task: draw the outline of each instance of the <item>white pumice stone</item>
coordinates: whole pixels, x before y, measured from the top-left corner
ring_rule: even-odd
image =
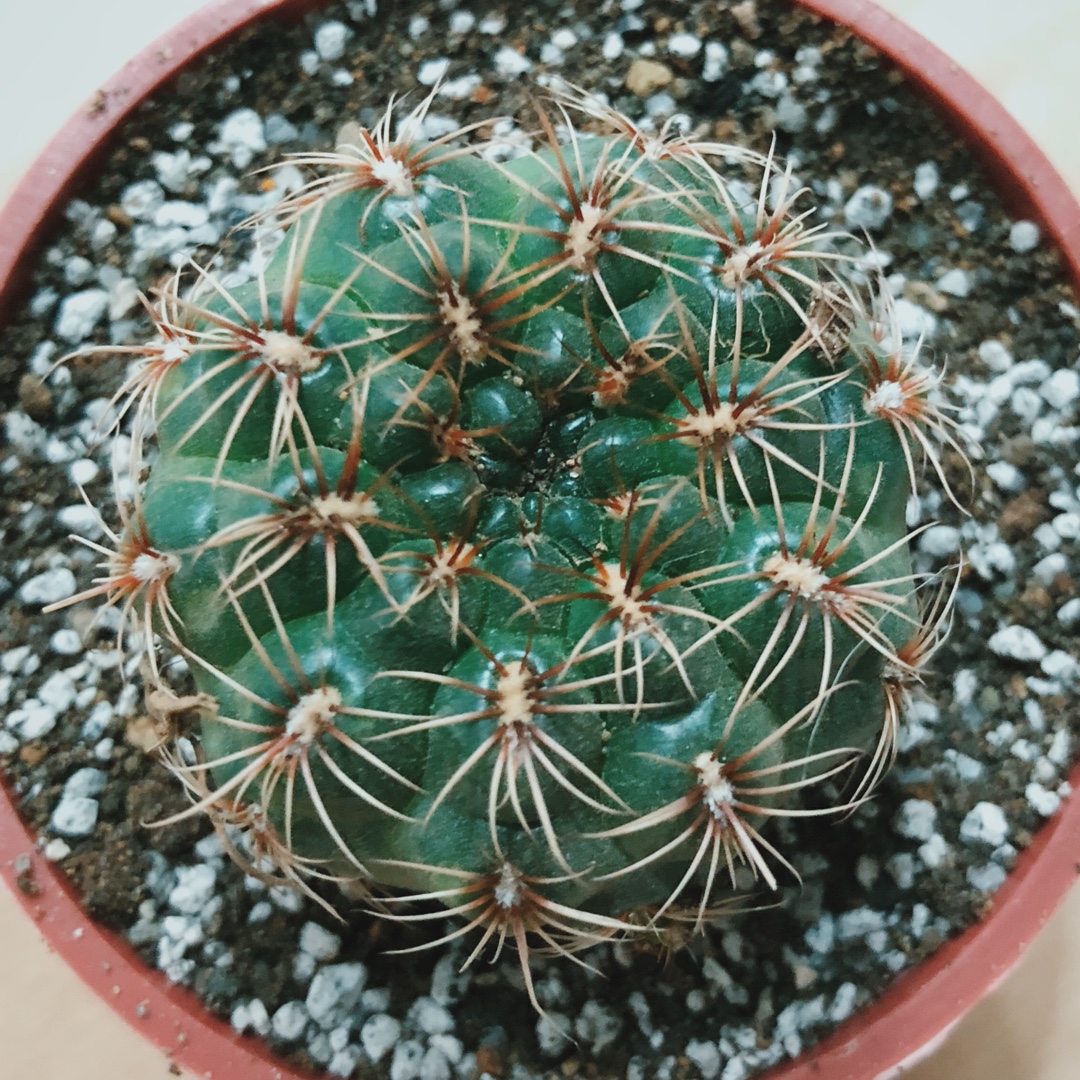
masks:
[[[84,837],[93,832],[99,814],[99,804],[95,799],[87,797],[78,797],[74,798],[62,798],[50,818],[50,828],[55,832],[67,837]]]
[[[273,914],[273,907],[268,901],[262,900],[253,905],[248,914],[248,923],[254,925],[265,921]]]
[[[71,344],[77,344],[89,337],[108,309],[109,296],[107,291],[99,288],[91,288],[70,295],[61,302],[54,328],[55,333],[62,339]]]
[[[466,1056],[463,1042],[454,1035],[444,1033],[431,1036],[429,1043],[430,1047],[438,1049],[452,1065],[457,1066],[463,1063]]]
[[[838,940],[845,941],[860,939],[873,932],[885,928],[885,919],[882,913],[874,909],[864,906],[847,911],[840,915],[836,922],[836,929]]]
[[[996,804],[981,800],[967,813],[960,826],[959,835],[965,841],[998,847],[1006,841],[1010,831],[1009,823],[1002,809]]]
[[[848,228],[856,230],[878,231],[889,221],[893,211],[893,200],[891,194],[884,189],[874,185],[864,185],[856,190],[844,206],[844,219]]]
[[[1069,732],[1064,729],[1059,729],[1054,734],[1046,754],[1047,759],[1053,764],[1059,767],[1065,766],[1068,762],[1070,752],[1071,740]]]
[[[476,25],[476,17],[472,12],[460,9],[451,13],[448,23],[449,29],[452,34],[460,36],[468,33]]]
[[[1033,222],[1026,220],[1014,222],[1011,227],[1009,235],[1009,244],[1014,251],[1021,254],[1031,251],[1037,246],[1040,240],[1040,231],[1038,226]]]
[[[894,302],[894,312],[898,328],[904,341],[914,341],[934,338],[939,323],[933,313],[920,305],[901,297]]]
[[[494,59],[496,70],[505,77],[512,78],[523,74],[532,68],[532,61],[509,45],[505,45],[496,52]]]
[[[1025,789],[1025,797],[1029,805],[1042,816],[1048,817],[1055,813],[1061,804],[1061,798],[1056,792],[1048,790],[1037,782],[1030,782]]]
[[[1080,662],[1067,652],[1058,648],[1049,652],[1040,662],[1040,666],[1044,673],[1052,679],[1067,683],[1074,681],[1080,676]]]
[[[991,636],[988,643],[990,650],[997,655],[1023,661],[1040,661],[1048,651],[1036,633],[1028,628],[1014,625],[1001,628]]]
[[[55,838],[49,841],[45,846],[43,850],[43,854],[45,858],[52,862],[56,862],[61,861],[71,853],[71,848],[63,839]]]
[[[898,834],[907,838],[927,841],[934,834],[937,816],[937,808],[927,800],[913,798],[903,801],[893,819],[893,828]]]
[[[169,906],[180,913],[194,915],[199,914],[213,896],[216,883],[216,873],[212,867],[204,863],[191,866],[181,866],[176,868],[177,882],[168,897]]]
[[[714,1042],[694,1039],[689,1041],[684,1049],[683,1054],[697,1069],[703,1080],[713,1080],[720,1075],[721,1068],[723,1061],[718,1045]]]
[[[347,44],[352,32],[343,22],[332,20],[323,23],[317,27],[314,36],[314,48],[323,62],[333,62],[339,60],[344,56]]]
[[[39,608],[66,599],[75,593],[77,586],[75,577],[71,570],[65,567],[58,567],[37,575],[24,582],[18,591],[18,598],[21,603],[30,607]]]
[[[1080,537],[1080,514],[1073,512],[1068,512],[1055,517],[1051,523],[1056,533],[1064,540],[1074,540]]]
[[[423,1059],[424,1048],[422,1043],[412,1038],[398,1043],[395,1047],[389,1070],[390,1080],[419,1080],[421,1063]]]
[[[56,517],[58,524],[66,530],[91,539],[95,539],[103,533],[104,528],[100,514],[95,508],[84,503],[78,503],[61,508],[57,513]]]
[[[418,68],[416,78],[421,85],[428,86],[433,86],[445,76],[450,66],[450,60],[444,57],[424,61]]]
[[[426,1035],[430,1035],[450,1032],[454,1029],[455,1023],[452,1015],[445,1007],[439,1004],[429,997],[421,997],[416,1000],[411,1007],[407,1018],[409,1022]]]
[[[785,92],[780,98],[777,104],[775,114],[777,127],[781,130],[791,134],[796,134],[804,130],[808,123],[809,117],[806,107],[789,93]]]
[[[576,1037],[590,1048],[590,1053],[594,1056],[598,1055],[615,1042],[623,1029],[623,1022],[620,1016],[610,1008],[594,999],[590,999],[584,1003],[574,1023],[574,1030]]]
[[[726,74],[730,59],[730,54],[728,49],[722,42],[710,41],[705,43],[705,58],[702,73],[702,79],[706,82],[715,82],[719,80]]]
[[[339,1077],[352,1077],[361,1058],[360,1049],[354,1046],[347,1046],[334,1054],[329,1063],[327,1069],[329,1075]]]
[[[1039,386],[1039,392],[1052,408],[1061,411],[1071,408],[1080,396],[1080,373],[1070,368],[1064,368],[1057,370]]]
[[[927,529],[919,538],[918,544],[920,549],[930,555],[940,557],[947,556],[959,550],[961,538],[960,531],[955,527],[947,525],[934,525]]]
[[[702,42],[696,35],[684,32],[672,35],[668,40],[668,51],[676,56],[687,58],[695,56],[702,49]]]
[[[62,799],[67,799],[96,796],[104,789],[108,781],[108,774],[101,770],[93,767],[85,767],[77,770],[66,781],[63,788]]]
[[[565,1050],[570,1043],[571,1021],[565,1014],[555,1011],[549,1011],[543,1016],[539,1018],[536,1024],[536,1039],[542,1054],[549,1057],[556,1057]]]
[[[453,1073],[451,1064],[444,1054],[436,1047],[429,1045],[420,1064],[418,1080],[451,1080]]]
[[[605,35],[602,47],[602,55],[605,60],[609,62],[616,60],[621,56],[624,50],[624,41],[622,35],[615,31],[611,31]]]
[[[228,115],[222,122],[218,131],[218,138],[222,148],[231,158],[234,165],[240,169],[246,169],[256,154],[266,150],[266,144],[262,118],[252,108],[241,108]]]
[[[1057,550],[1061,545],[1061,538],[1050,522],[1044,522],[1035,528],[1032,534],[1033,538],[1039,546],[1045,550],[1052,552]]]
[[[1021,491],[1027,486],[1027,481],[1022,471],[1009,462],[1002,460],[989,464],[985,470],[998,488],[1005,492],[1014,493]]]
[[[335,959],[339,953],[342,944],[341,939],[338,935],[334,934],[317,923],[310,921],[305,923],[301,929],[299,937],[299,948],[318,962],[325,962]]]
[[[366,1019],[360,1031],[360,1042],[370,1062],[377,1065],[398,1042],[401,1035],[401,1024],[397,1019],[385,1013],[378,1013]]]
[[[965,298],[970,295],[972,284],[970,273],[961,268],[953,268],[946,272],[942,277],[938,279],[936,287],[940,291],[959,298]]]
[[[251,1028],[261,1035],[267,1035],[270,1030],[270,1019],[268,1011],[265,1005],[261,1000],[257,998],[248,1003],[248,1015]]]
[[[367,978],[367,969],[362,963],[343,963],[322,968],[313,977],[306,999],[306,1006],[313,1020],[325,1030],[338,1026],[348,1018],[362,994]]]
[[[303,1034],[309,1019],[306,1007],[302,1002],[294,1000],[285,1003],[275,1011],[271,1020],[271,1028],[275,1036],[286,1042],[295,1042]]]
[[[980,892],[988,895],[994,893],[1005,881],[1007,873],[1003,867],[995,863],[987,863],[980,866],[969,867],[966,873],[966,879],[971,886]]]
[[[920,200],[925,201],[934,195],[940,185],[940,172],[936,163],[932,161],[926,161],[917,166],[914,173],[913,191]]]
[[[482,78],[479,74],[471,73],[445,83],[439,88],[439,96],[449,100],[460,101],[468,100],[482,84]]]
[[[1008,370],[1015,362],[1012,354],[1003,343],[993,339],[987,339],[981,343],[978,349],[978,356],[992,372],[1002,373]]]
[[[858,997],[858,989],[853,982],[845,982],[838,988],[828,1011],[829,1019],[837,1023],[841,1022],[851,1016],[855,1010]]]
[[[935,833],[919,846],[918,853],[920,858],[929,869],[935,869],[947,859],[951,849],[941,834]]]

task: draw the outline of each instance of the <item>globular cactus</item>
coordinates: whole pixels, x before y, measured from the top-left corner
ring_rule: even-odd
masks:
[[[186,293],[175,280],[152,307],[159,337],[145,347],[124,390],[140,466],[143,437],[155,436],[158,456],[129,504],[96,588],[186,659],[200,694],[184,700],[201,714],[195,756],[169,755],[199,810],[247,832],[246,867],[312,891],[317,878],[352,877],[384,916],[406,921],[461,916],[459,934],[517,943],[530,994],[529,948],[568,952],[613,935],[654,933],[667,917],[705,923],[745,876],[773,889],[792,859],[770,835],[769,818],[852,809],[890,765],[904,700],[946,622],[941,603],[922,621],[904,517],[919,454],[953,438],[929,396],[934,379],[902,352],[880,310],[866,310],[830,270],[827,239],[796,208],[792,179],[767,158],[674,133],[649,134],[582,97],[566,95],[538,111],[541,149],[500,164],[455,134],[427,143],[419,136],[426,103],[394,127],[393,107],[352,145],[301,160],[323,172],[280,211],[289,231],[255,282],[231,288],[205,269]],[[756,169],[761,195],[751,201],[726,172]],[[594,135],[575,130],[571,109],[583,110]]]

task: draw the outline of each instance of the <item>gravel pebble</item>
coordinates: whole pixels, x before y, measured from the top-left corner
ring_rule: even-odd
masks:
[[[875,185],[864,185],[856,190],[844,206],[844,219],[848,228],[854,230],[865,230],[872,232],[882,229],[893,214],[893,199],[889,192]]]
[[[997,804],[986,801],[979,801],[961,822],[959,836],[966,841],[987,844],[993,847],[997,847],[1004,843],[1010,833],[1010,827],[1004,812]]]
[[[934,833],[937,816],[937,810],[933,803],[922,799],[908,799],[901,804],[893,820],[893,828],[898,834],[907,838],[928,841]]]
[[[59,602],[70,597],[76,592],[77,584],[75,577],[71,570],[65,567],[58,567],[35,576],[23,583],[18,592],[18,599],[25,605],[36,608]]]
[[[310,985],[306,999],[306,1006],[313,1020],[324,1029],[333,1028],[348,1019],[360,998],[367,980],[367,971],[364,965],[359,963],[346,963],[324,967],[316,973]]]
[[[1044,817],[1048,817],[1055,813],[1061,804],[1061,797],[1055,792],[1048,790],[1036,781],[1027,785],[1025,789],[1025,797],[1030,806],[1038,813]]]
[[[79,769],[68,778],[63,787],[62,800],[93,797],[99,794],[106,787],[108,780],[108,774],[101,770],[93,767],[85,767]]]
[[[334,959],[339,954],[342,942],[340,937],[326,929],[317,923],[309,921],[302,926],[299,937],[299,946],[302,951],[317,961],[324,962]]]
[[[241,108],[228,115],[219,127],[218,137],[222,150],[230,156],[234,165],[239,169],[246,169],[256,154],[266,149],[266,143],[262,118],[251,108]]]
[[[306,1007],[303,1002],[293,1000],[285,1003],[274,1013],[270,1023],[274,1035],[286,1042],[294,1042],[304,1033],[309,1019]]]
[[[87,797],[62,798],[50,818],[50,829],[66,837],[79,837],[86,836],[93,832],[99,814],[99,804],[95,799]]]
[[[109,294],[105,289],[91,288],[72,294],[64,299],[61,303],[54,329],[58,337],[73,345],[78,344],[88,338],[108,310]]]
[[[988,641],[989,648],[997,655],[1022,661],[1039,661],[1046,655],[1047,649],[1035,632],[1025,627],[1010,625],[1002,628],[993,634]]]
[[[332,20],[322,23],[316,30],[314,36],[314,47],[321,60],[328,62],[333,62],[341,59],[344,55],[348,41],[351,36],[352,32],[344,23],[336,20]]]
[[[365,1022],[360,1032],[360,1040],[367,1057],[373,1064],[379,1062],[399,1040],[401,1033],[401,1023],[395,1018],[383,1012],[369,1017]]]
[[[173,909],[183,914],[196,915],[201,913],[213,895],[216,882],[216,874],[213,868],[207,864],[203,863],[192,866],[181,866],[176,868],[177,882],[169,894],[168,903]]]
[[[697,1069],[703,1080],[713,1080],[720,1075],[722,1060],[719,1048],[715,1042],[698,1040],[691,1040],[686,1046],[683,1053]]]
[[[1014,251],[1021,254],[1031,251],[1038,245],[1040,238],[1040,228],[1033,222],[1024,220],[1015,222],[1010,229],[1009,238],[1010,245]]]

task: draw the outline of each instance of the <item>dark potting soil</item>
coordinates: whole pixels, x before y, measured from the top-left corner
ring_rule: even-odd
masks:
[[[0,762],[46,852],[74,881],[91,916],[129,935],[151,963],[188,985],[238,1028],[268,1036],[286,1058],[344,1075],[440,1080],[453,1076],[744,1077],[799,1052],[981,913],[1020,850],[1065,795],[1075,732],[1079,601],[1072,571],[1080,528],[1077,482],[1079,314],[1055,253],[1028,223],[1013,223],[969,152],[871,49],[783,2],[470,5],[402,4],[377,12],[363,0],[285,26],[269,19],[179,78],[127,122],[115,149],[75,202],[37,264],[33,296],[0,335],[0,394],[7,405],[0,455],[1,531]],[[420,943],[422,933],[377,920],[333,896],[349,921],[341,926],[314,902],[243,876],[202,821],[145,827],[186,807],[186,796],[150,753],[160,734],[143,709],[135,656],[121,672],[113,618],[85,605],[44,617],[41,606],[90,586],[97,554],[68,540],[71,530],[97,542],[102,532],[74,485],[110,520],[110,445],[97,437],[98,423],[125,371],[123,359],[82,356],[54,369],[62,354],[87,345],[138,340],[149,332],[135,302],[188,254],[203,259],[222,237],[224,269],[250,275],[251,234],[227,231],[299,181],[295,170],[251,173],[290,152],[330,147],[345,120],[373,125],[393,92],[416,99],[443,74],[427,131],[485,118],[510,155],[535,126],[534,97],[559,77],[600,94],[634,118],[679,115],[704,135],[767,150],[773,137],[818,206],[818,220],[871,234],[876,250],[860,269],[886,276],[908,337],[945,371],[942,392],[973,439],[976,481],[946,452],[950,481],[972,513],[962,515],[927,478],[909,520],[938,522],[917,540],[921,570],[965,561],[952,634],[903,727],[899,764],[870,802],[842,821],[779,821],[775,833],[802,875],[761,904],[663,952],[603,945],[587,955],[596,973],[561,960],[537,961],[537,991],[550,1019],[537,1021],[512,956],[457,972],[468,946],[396,958],[385,951]]]

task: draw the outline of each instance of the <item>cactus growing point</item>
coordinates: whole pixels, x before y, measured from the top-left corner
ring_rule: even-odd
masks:
[[[933,377],[902,351],[884,305],[864,304],[838,274],[829,235],[808,224],[791,177],[769,157],[675,133],[652,134],[573,92],[538,110],[540,148],[504,162],[465,141],[469,128],[429,142],[422,135],[428,100],[394,126],[394,106],[352,145],[299,159],[322,174],[277,211],[284,238],[252,282],[231,287],[199,267],[187,292],[177,277],[150,307],[158,337],[143,347],[119,398],[133,429],[133,477],[151,440],[157,457],[121,514],[102,580],[74,599],[100,595],[187,662],[199,693],[184,702],[200,714],[194,753],[168,750],[165,757],[246,870],[303,888],[325,905],[317,881],[348,877],[364,888],[381,916],[409,922],[461,916],[449,939],[479,931],[472,959],[492,940],[516,944],[530,997],[529,948],[568,954],[610,936],[654,934],[666,919],[705,923],[748,878],[772,890],[795,867],[769,829],[771,817],[825,815],[857,806],[890,764],[905,698],[945,628],[948,596],[921,612],[904,515],[921,453],[944,481],[937,445],[956,445],[952,422],[932,404]],[[749,167],[759,177],[757,198],[733,174]],[[162,679],[152,645],[148,675]]]

